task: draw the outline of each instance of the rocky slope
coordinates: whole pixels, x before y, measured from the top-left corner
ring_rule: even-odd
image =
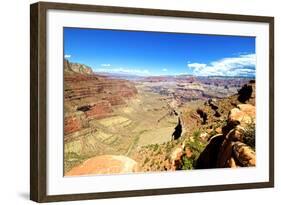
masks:
[[[65,60],[64,66],[64,99],[65,121],[64,133],[65,133],[67,139],[67,135],[76,131],[86,126],[87,128],[87,121],[96,118],[102,118],[111,115],[115,107],[126,104],[126,100],[136,95],[137,91],[133,84],[128,81],[122,80],[111,79],[99,76],[92,73],[92,69],[86,66],[75,63],[70,63]]]
[[[71,63],[66,60],[64,62],[64,142],[65,146],[64,150],[65,158],[65,172],[76,165],[91,157],[107,153],[115,154],[119,152],[107,145],[122,140],[106,133],[100,133],[97,138],[97,132],[103,130],[102,124],[97,123],[97,121],[106,117],[114,117],[114,111],[120,107],[126,105],[130,99],[134,98],[137,93],[137,90],[133,84],[126,80],[112,79],[94,74],[91,68],[87,66],[75,63]]]
[[[181,115],[184,128],[186,132],[182,134],[180,138],[167,143],[151,145],[139,148],[132,157],[139,163],[139,169],[143,171],[177,170],[190,169],[215,168],[236,167],[255,166],[255,82],[251,81],[243,86],[235,95],[222,99],[210,99],[206,101],[197,101],[188,104]]]
[[[224,89],[235,92],[225,88],[227,80],[217,78],[210,81],[204,81],[207,79],[184,78],[172,83],[166,82],[162,85],[164,79],[150,79],[149,85],[146,84],[147,78],[143,83],[113,78],[107,75],[97,75],[87,66],[64,61],[64,171],[66,176],[97,174],[120,173],[194,169],[255,166],[255,82],[251,81],[243,86],[235,95],[222,94],[223,98],[206,95],[211,86],[211,92]],[[229,81],[233,89],[241,84],[246,79],[235,79]],[[184,93],[187,99],[178,99]],[[185,80],[192,81],[187,85]],[[156,83],[154,87],[151,83]]]
[[[212,136],[203,152],[200,155],[196,163],[196,168],[200,169],[207,168],[235,167],[255,166],[256,162],[255,151],[254,152],[255,146],[255,106],[248,104],[240,104],[235,108],[231,109],[228,118],[227,123],[222,129],[222,133]]]

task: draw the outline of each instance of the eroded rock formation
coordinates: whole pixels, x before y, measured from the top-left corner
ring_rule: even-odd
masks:
[[[224,134],[219,134],[214,136],[210,139],[208,144],[204,150],[200,155],[197,161],[196,166],[197,169],[210,168],[239,167],[255,166],[256,160],[254,148],[253,143],[251,148],[249,145],[249,140],[247,140],[247,136],[253,139],[255,138],[255,106],[248,104],[240,104],[235,108],[230,111],[227,124],[222,129]]]
[[[65,112],[72,117],[65,117],[66,133],[76,131],[80,128],[78,117],[77,115],[81,116],[80,112],[84,113],[85,118],[81,120],[96,118],[100,118],[105,117],[109,115],[113,112],[115,106],[122,105],[126,104],[126,100],[129,99],[137,94],[137,90],[131,82],[124,80],[112,79],[94,74],[91,68],[87,66],[75,63],[71,63],[66,60],[64,62],[64,102]]]
[[[103,133],[101,129],[97,129],[96,121],[101,120],[106,117],[113,117],[115,111],[121,106],[125,106],[130,100],[136,96],[137,90],[132,82],[125,80],[111,78],[95,74],[90,67],[81,64],[68,62],[66,59],[64,62],[64,141],[65,147],[64,151],[65,157],[65,171],[67,172],[72,167],[82,163],[84,160],[94,156],[101,155],[106,153],[117,154],[110,146],[105,145],[116,142],[120,138],[110,133]]]
[[[201,109],[198,108],[196,111],[197,113],[200,117],[202,121],[201,124],[203,125],[207,123],[208,118],[207,113],[206,113]]]
[[[248,104],[240,104],[236,106],[238,107],[236,108],[235,108],[230,111],[229,118],[229,122],[233,122],[238,121],[242,126],[246,126],[248,124],[255,123],[255,115],[256,113],[255,106]]]
[[[64,60],[64,72],[69,73],[77,73],[90,75],[93,74],[92,68],[83,64],[73,63],[69,62],[68,60]]]
[[[137,162],[130,158],[125,156],[119,155],[102,155],[100,156],[94,157],[89,159],[85,161],[80,165],[73,168],[64,175],[69,176],[79,176],[84,175],[103,174],[114,174],[129,173],[136,172],[137,170]]]

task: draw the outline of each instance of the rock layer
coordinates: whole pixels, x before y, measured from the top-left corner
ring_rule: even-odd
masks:
[[[107,154],[124,154],[119,152],[120,148],[117,145],[115,150],[110,145],[117,143],[123,144],[122,135],[117,135],[110,132],[104,132],[103,128],[108,131],[112,127],[109,125],[103,125],[98,122],[105,118],[114,117],[115,111],[124,106],[136,96],[137,90],[131,81],[119,79],[114,79],[96,74],[91,67],[82,64],[74,63],[65,60],[64,63],[64,146],[64,167],[66,172],[85,161],[85,160],[95,156]],[[127,149],[125,145],[123,149]]]
[[[73,63],[69,62],[68,60],[64,60],[64,71],[67,72],[71,72],[83,74],[87,74],[88,75],[93,74],[92,68],[83,64]]]
[[[85,65],[75,63],[71,63],[66,60],[64,62],[64,94],[65,122],[64,134],[66,134],[78,131],[83,128],[87,127],[87,121],[94,119],[98,119],[109,116],[113,112],[115,107],[121,105],[125,105],[128,99],[132,98],[137,94],[137,90],[131,82],[124,80],[112,79],[94,74],[91,68]]]

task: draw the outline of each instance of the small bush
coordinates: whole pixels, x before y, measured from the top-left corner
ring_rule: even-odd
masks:
[[[146,157],[143,164],[145,164],[150,160]]]
[[[182,164],[182,165],[181,169],[184,170],[191,170],[193,169],[193,165],[194,161],[192,158],[186,158],[188,157],[184,155],[181,160]]]
[[[198,155],[196,154],[200,154],[203,150],[205,146],[201,141],[199,137],[200,137],[201,132],[202,131],[198,130],[194,132],[193,133],[193,139],[195,140],[191,141],[188,141],[187,144],[190,149],[191,149],[192,153]]]
[[[249,124],[246,128],[245,126],[244,140],[245,144],[249,145],[251,148],[255,149],[255,123],[251,123],[253,124]]]
[[[153,150],[154,152],[158,150],[159,146],[158,144],[155,144]]]
[[[199,130],[197,130],[193,132],[193,135],[195,139],[198,139],[200,137],[201,131]]]
[[[196,165],[196,161],[201,153],[204,149],[206,145],[206,143],[205,143],[200,140],[200,136],[201,132],[200,130],[197,130],[193,132],[193,140],[188,140],[186,144],[187,148],[189,148],[192,153],[192,156],[188,158],[186,155],[183,156],[181,160],[182,164],[182,169],[186,169],[185,170],[189,169],[193,169]]]

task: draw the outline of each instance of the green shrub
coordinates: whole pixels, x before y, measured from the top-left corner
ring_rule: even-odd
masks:
[[[188,157],[184,155],[181,160],[182,164],[182,165],[181,169],[184,170],[189,170],[193,169],[193,164],[194,162],[192,158],[186,158]]]
[[[205,144],[202,142],[201,141],[199,137],[200,137],[201,131],[199,130],[193,132],[193,141],[189,140],[187,143],[188,146],[191,150],[194,155],[197,155],[201,153],[205,147]]]
[[[193,132],[193,137],[196,139],[194,140],[198,140],[200,136],[201,132],[200,130],[197,130]]]
[[[200,138],[201,131],[199,130],[197,130],[193,132],[193,140],[191,140],[187,141],[186,145],[188,149],[192,152],[192,155],[189,159],[188,157],[184,155],[182,158],[182,169],[194,169],[192,168],[196,166],[196,161],[201,153],[204,149],[206,145],[206,143],[201,141]]]
[[[250,125],[249,123],[247,127],[245,127],[244,140],[245,144],[249,145],[251,148],[255,149],[255,123],[251,123]]]

